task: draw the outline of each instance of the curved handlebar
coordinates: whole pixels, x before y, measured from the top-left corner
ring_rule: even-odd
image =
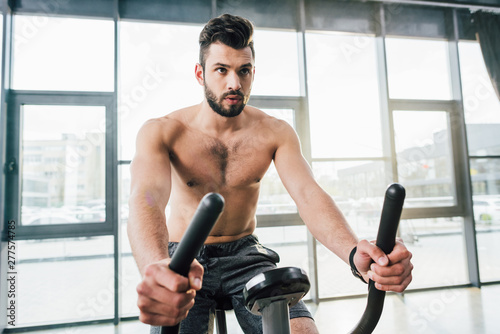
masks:
[[[169,265],[171,270],[183,276],[188,276],[189,270],[192,262],[200,250],[222,211],[224,207],[224,200],[222,196],[216,193],[209,193],[202,198],[189,226],[178,245]],[[161,330],[161,334],[175,334],[179,333],[179,324],[169,327],[163,326]]]
[[[405,197],[405,188],[399,184],[395,183],[388,187],[386,191],[377,238],[376,245],[388,254],[392,251],[395,245],[395,240],[400,218]],[[361,334],[372,333],[378,322],[382,313],[385,296],[385,291],[381,291],[375,288],[374,282],[370,279],[368,289],[368,298],[366,308],[362,317],[350,334]]]

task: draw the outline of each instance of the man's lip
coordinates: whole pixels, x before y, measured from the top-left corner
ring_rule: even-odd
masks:
[[[230,95],[225,97],[225,101],[230,104],[237,104],[241,102],[243,98],[237,95]]]

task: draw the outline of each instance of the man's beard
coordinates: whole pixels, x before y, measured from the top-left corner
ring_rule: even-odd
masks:
[[[213,110],[215,112],[220,115],[224,117],[235,117],[239,115],[243,110],[246,105],[246,99],[244,95],[240,91],[236,91],[232,90],[222,95],[218,102],[217,98],[213,92],[205,84],[205,96],[209,105]],[[241,105],[231,105],[226,109],[223,108],[222,103],[228,95],[238,95],[241,99]]]

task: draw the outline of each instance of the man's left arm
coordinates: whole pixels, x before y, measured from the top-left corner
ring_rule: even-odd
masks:
[[[366,282],[370,278],[376,282],[376,287],[381,290],[401,292],[405,289],[411,281],[411,272],[413,267],[410,261],[411,255],[402,242],[398,241],[393,251],[387,255],[372,243],[365,240],[359,241],[343,215],[329,194],[324,191],[315,180],[310,167],[301,152],[300,143],[294,130],[288,124],[282,127],[278,135],[279,141],[274,158],[274,162],[278,173],[285,187],[295,202],[301,217],[314,237],[343,260],[344,262],[349,263],[349,256],[354,247],[358,247],[354,257],[354,264]]]

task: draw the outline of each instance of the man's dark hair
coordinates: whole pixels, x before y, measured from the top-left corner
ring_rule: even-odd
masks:
[[[199,38],[200,49],[199,62],[204,69],[205,65],[206,55],[211,44],[214,43],[219,42],[238,50],[248,46],[251,50],[253,58],[255,58],[255,53],[253,45],[253,24],[248,20],[241,17],[228,14],[224,14],[216,18],[211,19],[205,26],[201,32]]]

